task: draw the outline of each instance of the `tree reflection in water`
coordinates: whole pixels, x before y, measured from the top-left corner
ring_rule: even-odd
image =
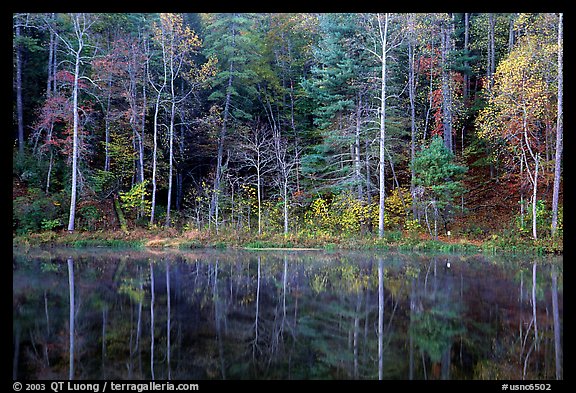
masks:
[[[14,254],[13,288],[14,342],[13,351],[14,377],[34,379],[295,379],[562,379],[562,258],[521,259],[507,260],[477,255],[423,255],[394,253],[256,252],[206,250],[174,253],[79,251],[72,258],[55,252],[36,253],[32,250],[24,255]],[[142,361],[142,356],[150,358],[149,365]]]

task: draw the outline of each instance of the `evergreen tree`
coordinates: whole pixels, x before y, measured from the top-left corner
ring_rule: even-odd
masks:
[[[253,36],[256,19],[254,15],[231,13],[233,14],[209,14],[204,16],[206,54],[218,59],[219,70],[215,77],[213,85],[214,91],[208,98],[220,107],[221,117],[221,123],[217,146],[216,169],[209,213],[210,222],[218,223],[218,203],[221,186],[224,154],[225,138],[227,138],[229,122],[251,118],[249,107],[252,101],[248,98],[254,95],[255,91],[253,80],[256,76],[250,67],[257,54],[255,50],[255,40]]]
[[[426,221],[431,232],[428,216],[429,212],[433,212],[434,224],[434,235],[437,239],[437,234],[438,216],[441,215],[446,231],[452,203],[455,199],[463,193],[464,189],[460,181],[467,168],[454,162],[454,154],[449,151],[445,146],[442,138],[436,135],[427,147],[421,150],[416,156],[414,163],[414,167],[416,175],[416,187],[421,189],[417,192],[420,196],[419,200],[413,202],[419,204],[420,209],[423,209],[426,216]]]
[[[302,85],[315,104],[314,115],[314,123],[319,129],[320,143],[312,147],[303,159],[304,172],[323,183],[318,188],[336,192],[346,189],[357,189],[358,198],[362,199],[366,185],[365,178],[361,172],[361,150],[365,137],[367,110],[370,99],[369,93],[373,85],[369,80],[372,71],[372,62],[368,57],[368,53],[362,49],[365,39],[358,27],[361,17],[356,14],[322,14],[319,19],[319,32],[321,39],[313,50],[315,62],[309,78],[303,81]]]

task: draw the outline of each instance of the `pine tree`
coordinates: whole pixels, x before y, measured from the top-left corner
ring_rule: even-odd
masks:
[[[454,162],[454,154],[448,150],[441,137],[435,136],[427,147],[421,150],[416,156],[414,163],[414,167],[416,175],[416,186],[422,188],[422,198],[418,202],[425,212],[427,224],[429,223],[428,216],[429,208],[434,212],[434,235],[437,239],[437,226],[439,213],[443,218],[446,227],[451,205],[456,197],[460,196],[464,190],[460,181],[467,168]]]
[[[250,66],[256,57],[255,42],[253,37],[255,16],[251,15],[233,13],[231,14],[212,14],[204,15],[204,22],[206,54],[217,58],[219,69],[214,79],[213,85],[214,91],[207,99],[221,106],[221,125],[217,145],[216,169],[210,206],[209,215],[210,221],[218,225],[218,203],[222,178],[224,151],[229,126],[232,121],[251,118],[249,107],[251,102],[247,97],[255,93],[254,84],[250,81],[256,77]]]
[[[302,83],[304,89],[316,105],[313,111],[315,125],[320,129],[320,142],[303,158],[304,172],[327,183],[319,186],[335,193],[343,189],[356,188],[358,197],[362,200],[366,184],[361,172],[361,142],[364,138],[367,103],[370,101],[369,92],[372,85],[369,81],[369,75],[373,72],[372,63],[366,52],[362,50],[364,38],[358,27],[361,16],[352,14],[322,14],[319,19],[319,33],[321,38],[314,50],[315,65],[311,68],[311,76]]]

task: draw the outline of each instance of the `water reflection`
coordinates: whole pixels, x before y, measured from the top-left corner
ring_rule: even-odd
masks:
[[[74,377],[74,351],[75,347],[74,343],[75,329],[75,314],[74,273],[74,267],[72,258],[68,258],[67,261],[68,270],[69,292],[69,375],[68,379],[73,381]]]
[[[503,260],[476,255],[470,256],[303,252],[252,252],[204,250],[196,252],[160,253],[85,250],[74,254],[38,252],[14,255],[13,288],[13,377],[23,379],[464,379],[562,379],[562,258]]]

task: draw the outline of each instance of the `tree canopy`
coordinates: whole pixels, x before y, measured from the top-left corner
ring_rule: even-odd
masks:
[[[13,140],[14,232],[21,233],[50,229],[86,230],[105,227],[106,207],[119,198],[117,209],[125,209],[129,227],[165,227],[270,232],[315,234],[319,205],[346,218],[351,232],[367,233],[383,237],[385,231],[411,229],[414,222],[425,226],[426,204],[432,201],[445,220],[445,229],[470,233],[487,222],[478,223],[480,209],[488,216],[496,209],[509,212],[502,225],[519,226],[523,232],[531,222],[533,239],[562,231],[561,166],[562,13],[436,13],[432,14],[310,13],[216,13],[186,14],[19,13],[13,15]],[[323,228],[337,233],[343,222]]]

